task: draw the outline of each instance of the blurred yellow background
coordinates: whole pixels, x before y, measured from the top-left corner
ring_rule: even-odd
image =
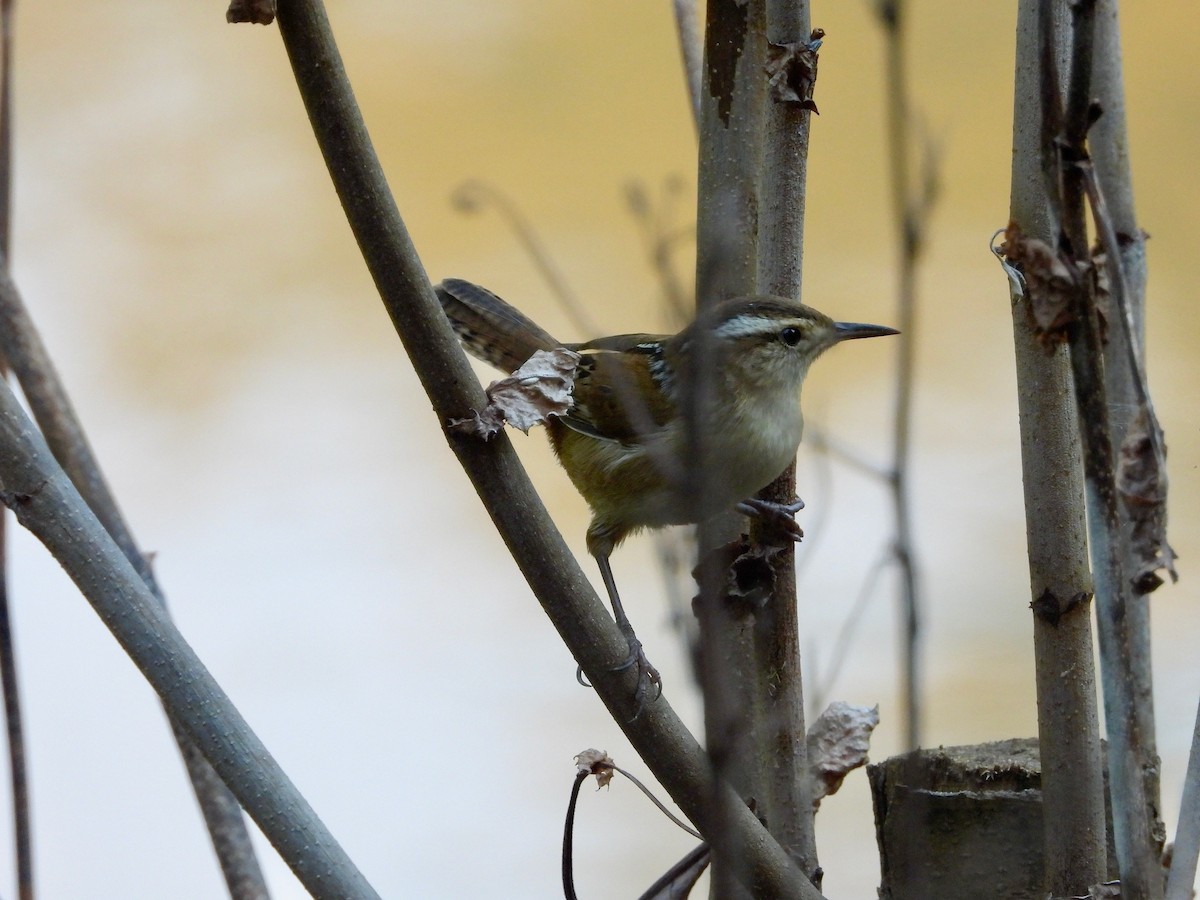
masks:
[[[575,685],[572,663],[517,574],[449,452],[366,275],[304,117],[275,27],[226,26],[221,4],[22,3],[17,18],[14,269],[134,529],[151,551],[181,628],[377,889],[386,896],[555,897],[560,833],[575,752],[599,746],[636,773],[646,772],[593,696]],[[605,332],[661,329],[657,282],[624,196],[627,183],[683,185],[673,222],[686,227],[694,209],[695,143],[668,3],[445,0],[435,5],[345,1],[331,12],[347,66],[404,217],[434,281],[453,274],[487,284],[567,340],[579,336],[497,214],[456,211],[450,197],[462,183],[478,179],[513,197]],[[927,744],[956,744],[1036,732],[1008,293],[987,241],[1007,221],[1015,4],[911,3],[912,85],[923,125],[942,147],[942,187],[922,271],[913,496],[926,599]],[[15,538],[14,607],[28,713],[39,877],[46,897],[216,897],[223,888],[166,729],[149,689],[45,553],[22,533]],[[1200,682],[1195,663],[1200,439],[1196,415],[1198,193],[1190,171],[1200,147],[1195,5],[1169,0],[1125,10],[1125,63],[1136,197],[1150,252],[1149,370],[1170,449],[1172,536],[1184,580],[1153,598],[1165,812],[1172,829]],[[825,28],[810,159],[804,300],[843,320],[893,321],[894,252],[885,172],[883,42],[866,3],[815,4],[812,23]],[[804,662],[827,673],[836,634],[887,539],[890,513],[880,486],[801,451]],[[633,897],[691,844],[621,782],[581,803],[580,892]],[[808,420],[880,462],[889,446],[893,351],[882,343],[841,348],[815,367],[804,396]],[[700,716],[649,538],[636,538],[613,559],[627,605],[672,701],[699,731]],[[881,706],[873,759],[899,750],[892,586],[886,579],[863,619],[831,698]],[[856,772],[817,819],[829,896],[872,897],[878,876],[865,776]],[[564,534],[582,556],[586,510],[537,435],[515,439]],[[262,858],[278,898],[303,894],[267,847]],[[11,884],[11,860],[0,850],[0,885]]]

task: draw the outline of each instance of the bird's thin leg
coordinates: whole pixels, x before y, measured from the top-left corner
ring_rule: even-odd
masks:
[[[805,506],[803,499],[799,499],[787,504],[755,498],[750,498],[737,504],[737,510],[746,515],[762,519],[775,525],[792,540],[798,542],[803,538],[803,531],[793,517]]]
[[[621,603],[612,572],[608,556],[597,554],[596,559],[613,611],[616,624],[626,637],[630,653],[627,659],[615,667],[614,671],[621,671],[633,666],[637,667],[638,681],[635,693],[637,708],[634,719],[640,714],[652,686],[655,690],[654,700],[661,694],[661,678],[658,672],[650,663],[646,656]]]

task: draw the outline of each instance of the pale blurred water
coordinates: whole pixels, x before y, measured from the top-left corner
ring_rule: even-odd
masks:
[[[454,462],[367,279],[302,115],[274,28],[226,27],[222,9],[131,3],[22,6],[19,17],[15,270],[135,530],[155,560],[181,628],[377,889],[386,896],[556,897],[561,821],[576,751],[600,746],[637,773],[645,771],[596,700],[574,684],[573,663],[529,595]],[[455,274],[492,285],[567,338],[572,329],[496,216],[463,217],[448,200],[462,181],[480,177],[517,198],[596,317],[611,331],[659,327],[655,281],[621,197],[627,179],[692,178],[694,148],[666,5],[453,2],[433,8],[340,4],[333,21],[399,203],[434,278]],[[913,80],[931,132],[944,142],[944,187],[923,275],[914,497],[927,596],[928,743],[944,745],[1034,733],[1036,722],[1006,287],[985,243],[1006,218],[1013,14],[1008,6],[937,3],[914,10]],[[14,538],[14,610],[28,712],[39,877],[45,897],[219,897],[222,886],[155,698],[54,564],[22,533]],[[1195,199],[1179,171],[1197,154],[1195,20],[1179,1],[1129,15],[1126,53],[1139,211],[1152,240],[1151,372],[1172,452],[1173,537],[1186,580],[1154,600],[1166,813],[1173,818],[1200,680],[1193,661],[1197,619],[1188,562],[1197,556],[1196,314]],[[806,300],[842,318],[886,322],[893,315],[877,33],[863,4],[835,4],[813,16],[826,30],[810,174]],[[823,665],[866,569],[887,540],[887,509],[879,486],[840,468],[832,483],[802,454],[801,489],[810,510],[835,510],[800,552],[811,555],[801,590],[808,662]],[[583,893],[632,896],[691,845],[626,785],[581,800],[579,880]],[[886,452],[891,390],[887,347],[854,346],[822,360],[805,391],[808,417],[874,459]],[[699,714],[663,599],[650,540],[637,538],[613,560],[636,623],[680,710],[698,730]],[[830,896],[872,897],[877,876],[866,779],[858,772],[820,812],[821,852]],[[869,608],[833,696],[882,708],[873,758],[897,751],[894,613],[886,592]],[[536,434],[516,441],[570,542],[581,554],[586,512]],[[262,856],[278,898],[303,894],[267,847]],[[11,883],[11,860],[0,850],[0,885]]]

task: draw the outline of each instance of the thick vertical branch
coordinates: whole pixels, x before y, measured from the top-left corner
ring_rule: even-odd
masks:
[[[507,439],[501,434],[487,443],[459,433],[447,433],[450,444],[547,615],[637,751],[687,816],[734,860],[752,895],[817,900],[820,896],[732,790],[713,778],[708,759],[665,700],[649,702],[635,720],[634,673],[613,671],[613,663],[626,655],[627,645],[553,526]],[[386,308],[441,422],[480,407],[483,394],[441,310],[387,185],[346,76],[320,0],[283,0],[279,5],[279,27],[314,132],[351,227]]]
[[[765,0],[712,0],[707,5],[699,135],[697,247],[697,312],[727,297],[757,293],[762,119],[765,90]],[[740,529],[727,518],[699,523],[698,537],[701,559],[697,613],[699,629],[698,672],[704,697],[706,747],[718,777],[731,783],[745,802],[759,803],[767,794],[766,773],[755,751],[755,737],[761,733],[760,676],[755,667],[752,611],[727,602],[724,590],[728,557],[716,549],[736,537]],[[685,411],[696,491],[703,496],[710,480],[721,476],[706,464],[706,440],[721,423],[711,421],[712,354],[699,346]],[[714,847],[713,896],[737,897],[740,861],[723,838],[725,820],[731,820],[738,810],[717,806],[718,828],[710,837]]]
[[[1089,135],[1089,150],[1119,248],[1119,267],[1131,328],[1113,327],[1108,330],[1108,344],[1105,350],[1105,384],[1107,392],[1112,445],[1115,453],[1123,445],[1140,404],[1136,384],[1138,374],[1129,361],[1132,355],[1145,360],[1146,236],[1136,222],[1126,118],[1117,0],[1098,0],[1096,7],[1091,95],[1102,110]],[[1151,662],[1149,594],[1160,582],[1134,578],[1127,612],[1133,701],[1141,743],[1149,818],[1159,828],[1160,791]],[[1133,526],[1126,508],[1122,508],[1120,552],[1128,578],[1140,569],[1132,539]]]
[[[1142,767],[1143,753],[1134,693],[1128,617],[1130,593],[1121,546],[1121,528],[1096,294],[1086,228],[1085,177],[1088,132],[1096,116],[1091,93],[1091,75],[1093,66],[1095,1],[1086,0],[1071,7],[1070,72],[1060,121],[1053,105],[1043,117],[1042,152],[1054,155],[1043,163],[1047,171],[1057,171],[1061,192],[1059,249],[1073,274],[1066,330],[1077,401],[1086,487],[1089,546],[1095,588],[1115,847],[1122,885],[1122,895],[1137,900],[1162,896],[1162,873],[1153,844]],[[1068,46],[1068,37],[1053,26],[1050,0],[1043,0],[1040,13],[1041,63],[1050,65],[1059,47]]]
[[[765,794],[760,807],[768,828],[819,885],[813,806],[809,781],[801,665],[794,547],[771,557],[775,590],[756,618],[756,669],[760,674],[758,732],[754,742],[765,777]],[[811,111],[808,104],[781,89],[770,92],[764,110],[757,283],[761,292],[800,300],[801,294],[807,164]],[[775,81],[779,84],[803,82],[800,93],[807,94],[815,77],[815,48],[810,50],[810,21],[808,0],[766,0],[766,38],[772,55],[788,54],[792,77]],[[796,493],[794,464],[759,495],[774,502],[789,503]],[[771,540],[771,535],[757,523],[752,523],[751,538],[754,544]]]
[[[760,202],[758,177],[762,150],[762,111],[765,93],[764,0],[711,0],[707,7],[704,66],[702,72],[697,238],[697,303],[700,309],[726,298],[756,292]]]
[[[1070,364],[1065,347],[1044,348],[1035,331],[1030,295],[1014,289],[1012,306],[1030,581],[1034,619],[1034,642],[1044,817],[1045,891],[1052,896],[1080,896],[1105,879],[1105,812],[1095,675],[1092,658],[1091,583],[1088,567],[1082,468]],[[1052,246],[1057,237],[1057,224],[1047,200],[1042,158],[1044,89],[1048,84],[1058,90],[1039,43],[1038,0],[1022,0],[1018,14],[1014,101],[1014,148],[1010,216],[1022,233]]]

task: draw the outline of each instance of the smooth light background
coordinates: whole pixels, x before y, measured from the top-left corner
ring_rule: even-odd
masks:
[[[274,27],[226,26],[222,4],[22,3],[18,11],[14,269],[127,514],[155,563],[181,629],[383,896],[557,897],[560,829],[576,752],[599,746],[637,774],[647,774],[594,697],[574,683],[573,664],[521,580],[449,452],[366,275],[311,136]],[[605,332],[660,329],[657,282],[623,192],[636,179],[656,196],[672,178],[684,186],[671,221],[686,228],[693,210],[695,142],[667,3],[447,0],[435,5],[346,1],[334,9],[334,29],[401,209],[433,278],[461,275],[493,287],[567,339],[579,336],[498,216],[457,212],[449,199],[461,183],[478,178],[514,197]],[[954,744],[1034,734],[1036,719],[1007,286],[986,245],[1007,219],[1015,4],[912,3],[912,79],[921,123],[942,149],[942,191],[922,272],[913,486],[926,610],[927,744]],[[12,569],[15,624],[27,711],[39,881],[45,898],[221,897],[224,888],[154,695],[42,548],[17,532]],[[1197,264],[1197,21],[1193,5],[1175,0],[1125,9],[1125,55],[1135,187],[1150,254],[1149,369],[1171,451],[1172,537],[1185,580],[1153,598],[1165,814],[1172,830],[1200,681],[1195,663],[1200,437],[1196,426]],[[816,3],[812,21],[825,29],[812,140],[804,300],[844,320],[892,321],[894,252],[887,187],[881,37],[866,3]],[[805,663],[828,673],[837,635],[889,533],[887,500],[878,483],[802,450]],[[634,896],[692,844],[621,781],[580,803],[578,882],[587,896]],[[869,459],[884,461],[889,443],[893,349],[881,340],[843,347],[815,366],[804,397],[808,419]],[[830,697],[881,706],[873,759],[899,750],[893,585],[885,578],[862,618]],[[678,707],[700,731],[700,716],[649,538],[634,539],[613,561],[632,616]],[[817,822],[829,896],[872,897],[878,876],[866,779],[860,771],[823,807]],[[537,436],[515,439],[564,534],[582,556],[586,509]],[[262,859],[277,898],[303,896],[298,884],[263,843]],[[13,882],[10,854],[0,849],[0,892]]]

